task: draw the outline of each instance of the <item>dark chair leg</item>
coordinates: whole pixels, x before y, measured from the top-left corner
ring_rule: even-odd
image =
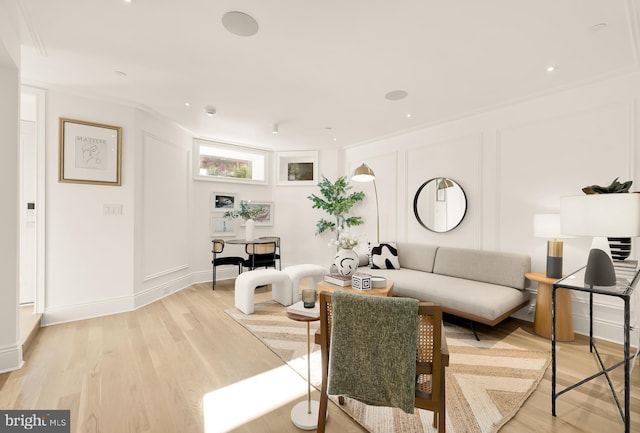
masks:
[[[469,322],[470,323],[470,327],[477,341],[480,341],[480,339],[475,329],[474,323],[471,319]]]
[[[216,276],[216,267],[217,266],[213,265],[213,269],[212,290],[215,290]]]

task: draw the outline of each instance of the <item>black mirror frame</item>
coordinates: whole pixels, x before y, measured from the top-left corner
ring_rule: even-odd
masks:
[[[413,206],[414,214],[417,220],[421,226],[430,231],[436,233],[445,233],[453,230],[458,227],[465,218],[468,206],[467,196],[464,190],[457,181],[447,177],[445,178],[454,182],[461,190],[465,200],[465,207],[464,211],[459,220],[457,224],[449,229],[444,231],[438,231],[434,230],[426,225],[422,220],[419,215],[418,210],[418,199],[421,192],[424,187],[432,181],[436,181],[444,177],[435,177],[437,178],[432,178],[422,184],[418,189],[414,197]]]

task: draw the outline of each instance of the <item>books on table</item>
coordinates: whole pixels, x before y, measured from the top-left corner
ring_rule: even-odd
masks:
[[[306,316],[313,317],[320,317],[319,302],[316,301],[313,308],[307,308],[303,306],[303,301],[299,301],[287,307],[287,312],[293,313]]]
[[[324,276],[324,281],[333,284],[344,287],[346,286],[350,286],[352,282],[352,280],[351,276],[344,276],[340,274],[336,273],[331,273],[333,274],[328,274]]]

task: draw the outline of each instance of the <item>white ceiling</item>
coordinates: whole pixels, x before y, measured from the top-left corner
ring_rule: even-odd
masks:
[[[348,145],[398,133],[615,74],[625,73],[638,67],[638,0],[158,0],[135,0],[130,4],[117,0],[4,0],[21,10],[23,43],[22,74],[24,83],[68,90],[146,109],[178,123],[196,136],[280,150],[315,149]],[[245,38],[229,33],[221,23],[223,13],[236,10],[249,14],[260,24],[257,35]],[[394,89],[408,92],[406,99],[390,101],[383,96]],[[209,117],[204,114],[204,106],[216,107],[217,116]],[[277,122],[280,135],[270,133]],[[557,68],[553,73],[545,71],[550,64]]]

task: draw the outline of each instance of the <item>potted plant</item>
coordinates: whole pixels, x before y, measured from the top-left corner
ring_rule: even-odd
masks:
[[[348,215],[354,205],[363,200],[364,192],[349,192],[352,187],[345,176],[340,177],[333,183],[323,176],[322,181],[318,183],[321,196],[314,194],[307,197],[313,202],[313,208],[324,210],[333,217],[333,221],[323,218],[316,223],[316,235],[320,235],[326,231],[333,231],[337,233],[336,239],[332,239],[329,245],[336,245],[337,251],[334,264],[341,275],[350,275],[357,269],[358,261],[358,255],[352,250],[358,243],[357,237],[353,237],[348,231],[349,227],[356,226],[363,223],[362,217]]]
[[[321,197],[315,194],[307,196],[313,203],[313,208],[322,209],[335,218],[335,222],[322,218],[316,223],[316,236],[328,230],[337,232],[339,237],[340,232],[352,226],[363,224],[362,218],[358,216],[349,216],[350,209],[358,202],[364,200],[364,192],[358,192],[348,193],[353,186],[349,185],[345,176],[341,176],[333,183],[323,176],[322,181],[318,183],[320,190]]]
[[[255,223],[253,219],[257,216],[262,213],[264,207],[256,206],[251,206],[249,201],[240,201],[240,208],[228,211],[226,211],[223,215],[224,218],[232,219],[241,218],[246,221],[245,232],[245,240],[254,240],[254,233]]]

